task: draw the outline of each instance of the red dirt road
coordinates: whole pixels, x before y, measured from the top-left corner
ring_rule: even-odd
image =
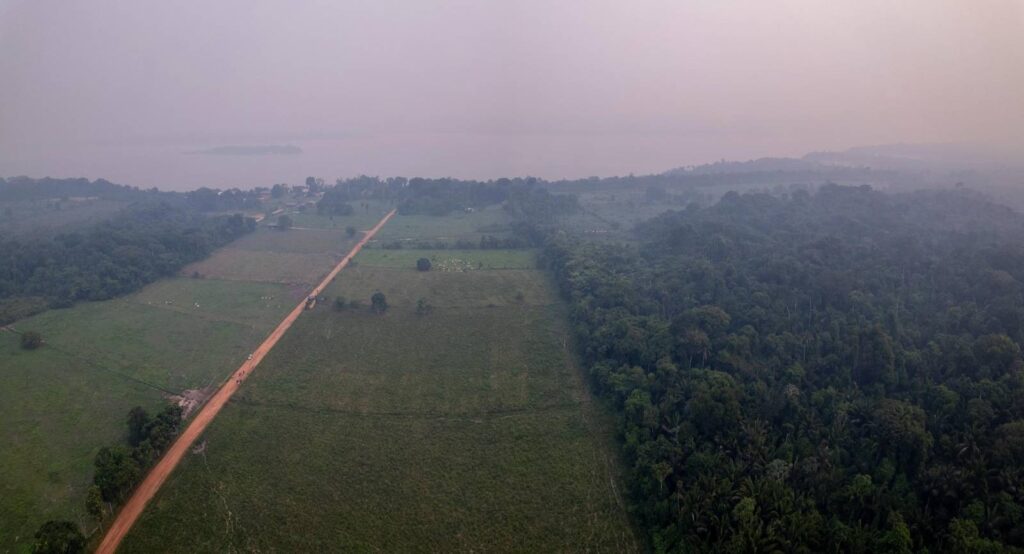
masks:
[[[182,459],[185,454],[240,386],[240,382],[248,378],[252,371],[292,325],[304,310],[306,302],[304,297],[301,302],[296,306],[253,353],[251,359],[242,364],[201,409],[158,462],[140,483],[108,529],[96,552],[100,554],[112,554],[141,514],[145,507]],[[309,294],[317,296],[394,214],[393,209],[377,223]]]

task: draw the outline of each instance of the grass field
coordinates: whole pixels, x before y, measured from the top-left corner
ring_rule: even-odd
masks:
[[[385,293],[389,304],[397,306],[415,306],[420,298],[435,306],[450,307],[484,307],[518,305],[547,305],[557,301],[551,290],[545,274],[536,270],[519,270],[446,272],[436,271],[422,272],[401,269],[358,266],[346,271],[345,279],[338,279],[327,288],[324,294],[330,299],[340,295],[350,300],[357,299],[368,305],[372,293],[379,291]]]
[[[397,215],[375,237],[375,243],[382,243],[396,240],[401,241],[446,241],[450,243],[459,240],[478,242],[483,235],[503,236],[508,234],[510,218],[498,205],[472,212],[461,212],[442,217],[419,215]]]
[[[0,552],[27,552],[32,535],[41,523],[49,519],[70,519],[89,529],[84,508],[85,491],[92,479],[92,461],[99,447],[120,441],[123,435],[125,414],[132,406],[141,405],[152,411],[158,409],[165,401],[161,392],[95,367],[89,362],[49,347],[28,354],[20,349],[17,336],[8,332],[0,332],[0,428],[0,524]]]
[[[190,276],[197,273],[204,278],[219,279],[234,281],[250,281],[280,283],[296,283],[309,285],[328,272],[341,256],[337,254],[310,254],[245,250],[228,247],[215,252],[210,258],[190,265],[183,269],[181,275]]]
[[[13,324],[16,329],[41,331],[47,344],[37,351],[23,351],[14,332],[0,332],[0,422],[0,533],[0,552],[24,550],[38,525],[49,518],[65,518],[80,522],[85,530],[92,526],[84,514],[84,493],[92,479],[92,461],[97,449],[123,440],[127,410],[139,404],[154,412],[167,402],[168,393],[203,388],[221,382],[296,302],[284,286],[266,283],[235,283],[209,280],[174,279],[157,282],[137,293],[111,301],[80,304],[70,309],[49,311]]]
[[[357,264],[369,267],[378,267],[408,269],[415,269],[417,259],[426,258],[430,260],[435,271],[462,271],[478,269],[536,269],[536,253],[531,250],[422,250],[409,249],[394,250],[375,248],[362,250],[355,260]]]
[[[610,456],[608,423],[588,397],[567,345],[564,306],[556,300],[544,273],[523,269],[452,272],[403,270],[405,252],[381,251],[394,256],[365,252],[359,266],[344,270],[325,294],[368,298],[372,290],[384,289],[392,308],[382,316],[363,308],[335,311],[327,302],[303,315],[204,434],[201,452],[190,454],[168,481],[122,545],[122,552],[328,551],[385,552],[428,551],[635,551],[637,546],[616,489],[617,464]],[[423,296],[435,307],[431,313],[418,316],[413,305]],[[514,265],[525,265],[533,253],[505,254]]]
[[[236,241],[229,246],[219,250],[207,259],[186,266],[180,274],[187,276],[197,273],[203,277],[237,281],[261,281],[265,282],[313,284],[329,271],[352,247],[361,235],[349,238],[343,230],[323,229],[295,229],[286,231],[261,228],[255,232]]]
[[[294,229],[283,231],[260,227],[257,231],[242,237],[232,243],[229,248],[241,250],[267,252],[317,254],[328,253],[347,253],[356,239],[347,236],[344,230],[326,229]]]
[[[359,208],[359,202],[351,203],[355,209],[354,214],[347,216],[328,216],[311,213],[289,213],[295,227],[306,228],[336,229],[343,230],[350,225],[361,231],[368,229],[377,223],[391,207],[374,201],[369,201],[369,209]],[[276,223],[276,216],[268,219],[268,223]]]

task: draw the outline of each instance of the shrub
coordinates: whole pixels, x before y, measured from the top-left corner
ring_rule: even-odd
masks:
[[[51,520],[43,524],[35,534],[35,543],[31,552],[45,554],[74,554],[85,552],[86,539],[74,522],[60,520]]]
[[[41,334],[35,331],[27,331],[21,335],[21,348],[28,350],[34,350],[43,345],[43,339]]]
[[[373,294],[371,298],[371,302],[372,310],[377,313],[383,313],[388,310],[388,305],[384,294],[378,291]]]

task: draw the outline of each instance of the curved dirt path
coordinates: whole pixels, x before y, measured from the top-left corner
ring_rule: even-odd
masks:
[[[200,410],[159,461],[149,472],[141,483],[137,486],[108,529],[96,552],[100,554],[113,554],[121,542],[143,511],[148,502],[156,493],[189,449],[253,370],[293,324],[305,308],[306,297],[296,306],[252,354],[252,359],[243,363]],[[377,223],[309,294],[317,296],[394,214],[393,209]]]

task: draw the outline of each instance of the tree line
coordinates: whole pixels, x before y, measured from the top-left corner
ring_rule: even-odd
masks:
[[[657,551],[752,552],[1012,552],[1024,549],[1024,364],[1019,347],[1024,338],[1024,216],[963,190],[890,195],[862,187],[829,186],[813,194],[800,191],[784,196],[727,193],[715,206],[671,212],[636,228],[636,246],[589,243],[562,232],[549,233],[544,257],[571,306],[571,318],[593,387],[616,407],[634,514]]]
[[[213,250],[255,229],[255,221],[240,215],[210,217],[189,209],[158,202],[133,205],[108,220],[82,230],[59,234],[51,238],[0,239],[0,307],[9,306],[11,311],[0,309],[0,322],[10,321],[10,317],[22,317],[26,299],[35,299],[34,307],[65,307],[82,300],[103,300],[134,291],[161,277],[173,275],[187,264],[205,257]]]
[[[170,446],[177,435],[182,421],[182,410],[177,404],[166,407],[155,416],[150,416],[143,407],[132,408],[126,417],[127,429],[126,444],[122,444],[101,448],[94,459],[94,471],[93,484],[86,492],[86,510],[96,521],[101,522],[128,498],[134,487],[165,450]],[[77,524],[63,520],[51,520],[42,524],[34,536],[33,553],[76,554],[86,551],[86,538]]]

